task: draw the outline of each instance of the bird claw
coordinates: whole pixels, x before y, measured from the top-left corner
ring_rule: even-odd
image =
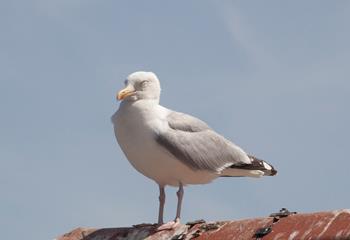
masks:
[[[157,227],[156,231],[171,230],[173,230],[180,225],[180,219],[177,218],[175,221],[171,221],[167,223],[161,224],[161,225]]]

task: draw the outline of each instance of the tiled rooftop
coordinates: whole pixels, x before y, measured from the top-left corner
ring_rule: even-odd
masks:
[[[252,240],[256,239],[269,240],[340,240],[350,239],[350,210],[339,210],[335,211],[300,214],[290,213],[287,211],[282,211],[269,217],[231,221],[211,222],[197,221],[178,226],[175,230],[157,232],[155,225],[144,225],[121,228],[104,228],[100,229],[86,228],[79,228],[72,231],[57,238],[56,240],[124,240],[130,239],[135,240],[143,239],[152,240],[160,240],[173,239],[184,240],[191,239],[202,240],[206,239],[211,240]]]

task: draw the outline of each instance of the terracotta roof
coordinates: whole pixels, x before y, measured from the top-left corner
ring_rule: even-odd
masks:
[[[286,210],[283,210],[278,213],[269,217],[232,221],[224,221],[207,223],[203,221],[196,221],[182,225],[171,231],[167,231],[155,232],[155,225],[141,225],[123,228],[104,228],[100,229],[86,228],[80,228],[76,229],[71,232],[57,238],[56,240],[122,240],[131,239],[136,240],[140,239],[155,240],[165,239],[182,240],[192,239],[201,240],[207,239],[210,240],[243,240],[247,239],[280,240],[307,240],[341,240],[350,239],[350,210],[342,210],[303,214],[297,214],[291,213]]]

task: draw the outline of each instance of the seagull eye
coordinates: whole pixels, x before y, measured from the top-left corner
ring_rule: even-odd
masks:
[[[145,80],[141,82],[141,86],[144,87],[148,85],[149,81],[147,80]]]
[[[126,80],[128,79],[124,80],[124,85],[127,85],[128,84],[128,80]]]

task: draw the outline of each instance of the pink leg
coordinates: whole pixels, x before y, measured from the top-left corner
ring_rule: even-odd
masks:
[[[166,195],[165,194],[165,190],[164,186],[159,185],[159,189],[160,193],[159,198],[159,209],[158,220],[158,224],[161,225],[164,223],[163,218],[164,208]]]
[[[177,192],[178,201],[177,205],[177,209],[176,214],[175,222],[178,221],[180,221],[181,208],[182,204],[183,194],[184,196],[183,184],[180,182],[179,188]]]
[[[177,192],[178,201],[177,206],[176,216],[175,220],[161,225],[157,228],[158,231],[167,230],[172,230],[176,228],[180,223],[180,219],[181,209],[182,201],[184,192],[182,183],[180,183],[179,188],[179,189]]]

